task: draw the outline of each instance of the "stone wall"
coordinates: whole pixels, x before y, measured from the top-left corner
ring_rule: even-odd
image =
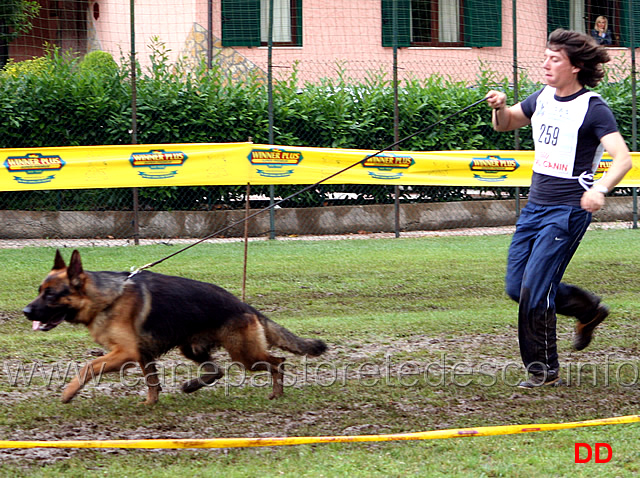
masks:
[[[22,211],[2,210],[0,214],[3,226],[0,230],[0,239],[95,238],[133,238],[133,213],[125,211],[78,212],[70,211]],[[395,205],[362,205],[358,206],[332,206],[313,208],[283,208],[274,210],[275,230],[277,236],[296,235],[322,235],[370,232],[393,232],[395,228]],[[439,230],[460,228],[505,226],[516,224],[516,206],[513,200],[415,204],[402,204],[399,211],[399,226],[401,231]],[[216,237],[243,237],[245,210],[218,210],[214,211],[173,211],[139,212],[139,238],[201,238],[226,229]],[[596,222],[632,221],[632,198],[607,198],[606,207],[593,217]],[[265,211],[248,220],[249,236],[268,236],[270,229],[270,213]],[[251,210],[250,215],[258,211]]]
[[[220,66],[222,71],[230,73],[231,78],[235,80],[241,80],[246,78],[251,74],[256,75],[266,80],[266,73],[260,69],[253,63],[233,48],[222,46],[222,40],[212,35],[212,61]],[[195,67],[197,62],[203,61],[207,61],[207,29],[200,25],[194,22],[191,31],[187,37],[181,56],[182,61],[190,63],[192,68]]]

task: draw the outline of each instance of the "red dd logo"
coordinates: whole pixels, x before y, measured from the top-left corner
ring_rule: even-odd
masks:
[[[613,455],[612,448],[608,443],[595,443],[593,449],[588,443],[575,443],[575,463],[588,463],[595,457],[595,463],[607,463],[611,460]],[[607,449],[606,456],[602,457],[602,449]],[[581,457],[581,449],[585,450],[586,457]]]

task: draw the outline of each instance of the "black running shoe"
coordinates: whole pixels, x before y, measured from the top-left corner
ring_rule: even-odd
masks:
[[[561,378],[556,374],[550,374],[546,375],[533,375],[527,380],[519,383],[518,386],[519,388],[530,389],[546,386],[556,387],[564,384]]]
[[[606,305],[601,303],[597,307],[595,315],[592,320],[586,323],[577,322],[575,332],[573,343],[574,349],[580,351],[587,347],[591,342],[594,330],[598,325],[604,321],[609,314],[609,309]]]

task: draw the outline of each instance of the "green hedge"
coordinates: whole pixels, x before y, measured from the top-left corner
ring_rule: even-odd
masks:
[[[121,67],[105,52],[93,52],[80,59],[52,50],[46,57],[18,63],[10,62],[0,73],[0,148],[121,144],[131,143],[131,84],[127,61]],[[268,97],[263,75],[233,80],[218,68],[188,70],[181,65],[169,64],[163,45],[155,45],[151,68],[137,70],[137,143],[230,142],[251,140],[257,143],[268,143]],[[373,72],[364,81],[353,81],[340,74],[337,79],[320,79],[317,83],[299,82],[295,66],[290,78],[273,84],[274,144],[303,146],[369,149],[381,149],[393,143],[393,93],[391,81],[385,75]],[[496,79],[492,72],[484,72],[473,87],[437,76],[401,82],[399,93],[399,137],[403,138],[482,98],[489,89],[496,87],[513,94],[507,79]],[[401,150],[513,149],[513,133],[497,133],[492,130],[487,106],[481,104],[403,143]],[[236,208],[245,191],[242,187],[190,188],[190,192],[177,191],[181,188],[142,189],[141,199],[149,209],[189,209],[223,204]],[[623,135],[629,137],[631,92],[628,81],[615,84],[606,84],[600,89],[619,119]],[[465,199],[464,188],[418,188],[419,201]],[[60,199],[61,193],[51,194],[57,201],[43,208],[89,208],[97,193],[75,193],[66,201]],[[393,198],[388,187],[370,188],[361,195],[361,201],[388,202]],[[291,201],[291,205],[322,205],[324,188]],[[101,207],[124,208],[122,199],[112,199],[112,192],[102,192]],[[20,198],[0,193],[0,207],[19,207]],[[521,98],[540,86],[525,80],[521,81]],[[532,148],[530,135],[525,132],[520,135],[523,149]],[[278,194],[285,196],[298,187],[278,187]]]

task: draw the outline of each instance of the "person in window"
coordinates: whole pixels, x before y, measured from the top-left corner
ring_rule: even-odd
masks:
[[[629,150],[619,131],[613,113],[600,95],[586,88],[596,86],[604,77],[603,64],[611,60],[607,50],[588,35],[559,28],[549,35],[542,65],[546,86],[511,107],[506,106],[506,93],[492,90],[486,96],[488,104],[492,109],[492,123],[496,131],[509,131],[531,124],[535,148],[532,178],[527,204],[522,210],[509,248],[505,281],[507,294],[518,303],[518,333],[520,353],[530,378],[518,384],[522,388],[561,384],[556,339],[556,313],[577,318],[573,345],[577,351],[589,346],[595,328],[609,315],[609,308],[595,295],[574,285],[561,282],[564,272],[576,250],[595,212],[603,208],[606,194],[620,182],[632,166]],[[596,182],[592,177],[599,165],[604,149],[613,158],[606,174]]]
[[[594,27],[591,31],[592,37],[596,40],[599,45],[610,45],[613,43],[612,34],[608,27],[608,21],[606,17],[602,16],[598,16],[595,21]]]

